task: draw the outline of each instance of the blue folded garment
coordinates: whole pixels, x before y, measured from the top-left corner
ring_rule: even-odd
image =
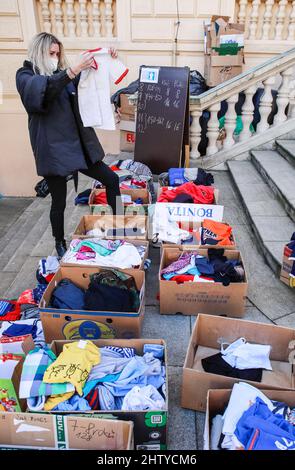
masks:
[[[184,176],[184,169],[182,168],[171,168],[168,170],[169,184],[171,186],[179,186],[187,182],[187,181]]]

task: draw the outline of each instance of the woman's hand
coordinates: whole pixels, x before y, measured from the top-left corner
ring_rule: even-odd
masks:
[[[93,65],[94,61],[94,56],[92,53],[86,52],[88,53],[82,54],[80,55],[78,60],[77,61],[71,68],[73,72],[77,75],[83,70],[90,68]]]
[[[109,52],[112,58],[114,58],[114,59],[118,57],[118,53],[116,49],[111,47],[110,49],[109,47]]]

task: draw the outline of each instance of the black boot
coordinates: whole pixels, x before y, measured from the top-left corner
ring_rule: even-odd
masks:
[[[56,241],[55,246],[57,253],[59,258],[62,258],[66,252],[67,250],[66,246],[66,242],[64,240],[62,241]]]
[[[62,244],[65,250],[67,251],[67,244],[65,239],[63,239]]]

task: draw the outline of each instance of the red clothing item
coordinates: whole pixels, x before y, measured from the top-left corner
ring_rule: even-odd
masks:
[[[174,281],[178,283],[178,284],[191,281],[194,281],[194,275],[184,274],[180,275],[176,275],[169,279],[169,281]]]
[[[178,187],[173,189],[169,189],[168,187],[163,187],[160,195],[157,202],[173,202],[177,195],[185,193],[191,196],[195,204],[214,204],[214,187],[200,185],[199,187],[192,182],[188,182]]]
[[[93,200],[92,204],[96,205],[100,205],[100,204],[104,205],[108,204],[107,202],[106,193],[105,191],[95,195]]]
[[[12,311],[8,312],[0,317],[0,321],[16,321],[20,319],[21,317],[21,310],[20,305],[17,301],[13,301],[9,300],[8,302],[14,306],[14,308]]]

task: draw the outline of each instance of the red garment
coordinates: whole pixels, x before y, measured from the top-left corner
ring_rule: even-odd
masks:
[[[145,189],[146,187],[146,182],[142,181],[139,181],[135,179],[132,179],[131,181],[131,185],[135,185],[141,188]]]
[[[115,165],[111,166],[110,165],[110,169],[113,171],[120,171],[120,168]]]
[[[104,205],[108,204],[106,196],[106,192],[104,190],[103,192],[96,194],[94,197],[92,204],[97,205],[101,204]]]
[[[195,204],[214,204],[214,187],[200,185],[199,187],[192,182],[188,182],[176,188],[170,189],[167,187],[163,187],[160,195],[157,202],[173,202],[177,195],[185,193],[192,197]]]
[[[30,304],[37,305],[37,304],[34,299],[33,294],[33,293],[32,289],[29,289],[25,291],[19,296],[18,301],[19,304]]]
[[[174,281],[178,283],[178,284],[191,281],[194,281],[195,276],[193,275],[185,274],[181,274],[183,275],[176,275],[169,279],[169,281]]]
[[[0,321],[16,321],[20,319],[21,317],[21,310],[20,305],[18,302],[9,300],[8,302],[13,305],[14,305],[14,310],[11,311],[0,317]]]

